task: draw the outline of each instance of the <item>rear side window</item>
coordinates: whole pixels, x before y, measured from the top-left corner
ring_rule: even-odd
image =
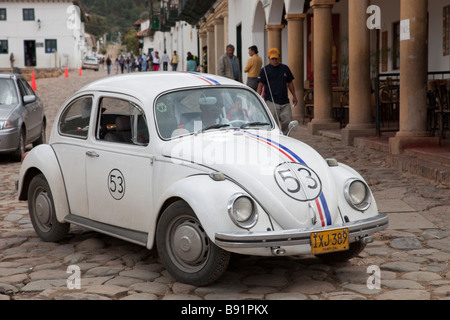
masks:
[[[80,98],[72,102],[64,111],[61,117],[58,125],[60,134],[76,138],[87,139],[88,135],[90,121],[92,108],[93,98],[89,96]]]
[[[109,142],[116,143],[131,144],[141,146],[147,146],[149,142],[149,134],[147,122],[143,110],[133,103],[127,100],[113,97],[105,97],[100,100],[99,109],[99,118],[96,133],[97,139]]]

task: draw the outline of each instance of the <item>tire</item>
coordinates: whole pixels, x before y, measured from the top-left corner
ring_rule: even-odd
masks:
[[[28,190],[28,203],[30,218],[36,232],[41,239],[46,242],[57,242],[63,240],[69,232],[70,224],[66,223],[61,223],[57,221],[55,208],[52,193],[49,185],[44,176],[41,174],[34,177],[31,181]]]
[[[210,284],[219,278],[227,269],[231,254],[215,245],[208,237],[206,233],[192,209],[183,200],[170,205],[162,214],[158,222],[156,232],[156,243],[159,256],[163,264],[172,276],[179,281],[188,284],[199,286]]]
[[[18,145],[17,149],[13,154],[13,160],[17,162],[20,162],[22,159],[23,155],[25,152],[25,133],[23,129],[22,129],[20,133]]]
[[[362,243],[358,241],[359,242],[356,242],[350,243],[350,247],[349,250],[337,252],[328,253],[326,254],[317,255],[315,256],[327,262],[344,262],[351,259],[355,257],[365,249],[366,245],[366,244]]]
[[[47,143],[46,142],[46,126],[45,122],[42,122],[41,131],[40,137],[33,143],[33,147],[35,147],[39,145]]]

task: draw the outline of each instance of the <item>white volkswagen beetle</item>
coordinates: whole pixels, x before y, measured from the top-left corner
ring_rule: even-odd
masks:
[[[204,74],[163,72],[110,77],[93,83],[80,90],[63,105],[57,116],[48,145],[37,146],[24,158],[18,182],[19,200],[28,200],[30,217],[37,234],[45,241],[60,241],[68,234],[70,224],[75,224],[151,248],[155,246],[165,267],[179,281],[196,285],[204,285],[213,282],[226,270],[231,253],[266,256],[312,254],[325,259],[348,259],[358,254],[373,238],[372,234],[387,227],[388,217],[379,213],[371,191],[361,176],[351,168],[332,159],[323,159],[313,148],[282,134],[261,97],[244,85],[225,78]]]

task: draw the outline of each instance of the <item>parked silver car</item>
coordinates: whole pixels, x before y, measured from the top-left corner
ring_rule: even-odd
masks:
[[[98,59],[95,57],[91,57],[87,56],[89,57],[85,57],[82,62],[82,68],[83,70],[88,69],[99,71],[99,66]]]
[[[35,146],[46,142],[45,132],[46,126],[46,120],[43,103],[28,83],[22,76],[15,74],[0,74],[0,154],[12,154],[15,160],[20,161],[27,145],[32,143]]]

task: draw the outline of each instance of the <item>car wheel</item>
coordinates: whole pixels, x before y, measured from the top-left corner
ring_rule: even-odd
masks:
[[[162,214],[158,223],[156,231],[156,243],[158,252],[162,262],[171,275],[181,282],[198,286],[210,284],[220,277],[225,271],[228,265],[231,254],[215,245],[208,237],[200,222],[191,208],[184,201],[179,201],[169,206]]]
[[[14,152],[13,157],[15,161],[21,161],[24,153],[25,153],[25,134],[23,128],[20,133],[18,147],[16,151]]]
[[[317,257],[327,262],[343,262],[355,257],[360,253],[363,251],[366,246],[367,245],[359,241],[357,242],[350,243],[350,247],[349,250],[324,254],[317,255]]]
[[[69,232],[70,224],[66,223],[61,223],[57,221],[52,193],[49,185],[44,176],[40,174],[34,177],[31,181],[28,190],[28,204],[31,221],[36,232],[43,241],[50,242],[58,242],[65,238]]]
[[[41,131],[40,137],[33,143],[33,147],[35,147],[39,145],[47,143],[46,142],[46,127],[45,122],[42,122]]]

